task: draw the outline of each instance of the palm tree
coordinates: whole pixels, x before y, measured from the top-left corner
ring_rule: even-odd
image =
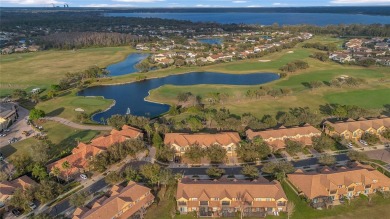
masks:
[[[148,141],[150,142],[151,141],[151,137],[152,131],[153,131],[151,126],[149,125],[151,124],[146,124],[144,127],[144,128],[146,132],[148,137]]]
[[[59,177],[61,173],[60,169],[58,167],[54,167],[50,173],[54,176],[56,176],[58,182],[59,178]]]
[[[67,180],[66,181],[70,180],[69,179],[69,171],[67,171],[71,168],[71,164],[67,161],[66,161],[62,163],[62,167],[66,172]]]

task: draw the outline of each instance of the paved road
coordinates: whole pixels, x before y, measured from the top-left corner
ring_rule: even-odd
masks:
[[[181,173],[185,175],[206,175],[206,170],[210,167],[194,167],[190,168],[180,167],[173,167],[175,168],[170,168],[174,174],[179,173]],[[295,168],[296,167],[310,166],[318,164],[317,159],[318,158],[309,158],[311,159],[307,159],[298,161],[291,161]],[[228,175],[240,175],[241,173],[242,167],[235,167],[231,166],[233,167],[220,167],[225,170],[225,174]],[[349,159],[346,154],[338,154],[340,155],[335,155],[336,159],[337,162],[350,160]],[[260,171],[263,165],[258,165],[260,166],[257,166]]]
[[[67,126],[78,129],[87,130],[96,130],[101,131],[112,130],[112,127],[108,126],[89,125],[84,125],[78,124],[63,118],[57,117],[46,117],[42,119],[58,122]]]
[[[16,138],[20,141],[30,137],[34,136],[34,131],[27,123],[25,119],[27,118],[29,114],[28,110],[24,108],[19,106],[18,109],[18,113],[19,117],[15,123],[9,128],[10,130],[6,137],[0,137],[0,148],[5,146],[9,144],[8,141],[9,139]],[[27,137],[22,134],[25,131],[27,131],[31,134]]]

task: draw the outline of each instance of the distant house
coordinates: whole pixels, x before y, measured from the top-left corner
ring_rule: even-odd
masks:
[[[346,122],[342,121],[333,123],[328,121],[325,122],[324,125],[327,126],[328,134],[333,135],[339,136],[345,139],[352,139],[356,140],[360,139],[365,132],[378,135],[379,136],[388,128],[390,128],[390,118],[386,117],[385,118],[367,119],[361,118],[357,120],[349,119]]]
[[[85,207],[81,207],[77,208],[73,214],[73,219],[98,219],[96,218],[109,219],[114,218],[121,219],[125,219],[130,218],[138,213],[143,215],[147,207],[151,205],[154,201],[154,197],[150,189],[134,182],[130,181],[126,187],[116,185],[112,187],[109,193],[93,203],[91,208]],[[143,218],[142,216],[139,218]]]
[[[317,172],[304,172],[303,170],[299,169],[292,173],[287,175],[290,182],[305,196],[311,201],[311,205],[316,208],[323,208],[329,205],[336,205],[340,203],[340,200],[352,198],[361,195],[368,195],[380,191],[389,191],[390,183],[390,179],[378,171],[369,166],[358,164],[350,168],[348,167],[341,167],[337,169],[332,169],[328,167],[324,167]]]
[[[175,149],[176,155],[180,156],[184,154],[186,150],[188,150],[190,146],[196,144],[204,148],[206,148],[215,144],[221,146],[226,150],[228,155],[232,156],[235,155],[236,148],[241,140],[239,134],[236,132],[224,132],[220,133],[213,134],[205,133],[188,134],[184,133],[165,133],[164,144],[169,146]]]
[[[7,200],[11,199],[16,189],[21,189],[25,190],[28,188],[37,184],[35,181],[28,177],[28,176],[25,175],[11,181],[8,181],[0,182],[0,207],[4,206],[6,204]]]
[[[285,140],[287,139],[300,142],[304,145],[312,145],[312,137],[321,135],[321,131],[308,124],[305,125],[306,126],[298,127],[287,128],[283,126],[278,129],[274,129],[255,132],[250,129],[249,128],[246,132],[248,139],[252,140],[256,137],[260,137],[271,146],[275,150],[281,149],[285,148]]]
[[[177,208],[180,214],[188,214],[194,212],[200,217],[235,217],[239,211],[243,212],[243,216],[254,217],[264,217],[267,215],[277,215],[281,212],[286,211],[286,208],[288,200],[279,182],[275,181],[270,182],[264,178],[260,178],[252,181],[246,180],[230,180],[226,178],[212,181],[208,180],[192,180],[188,178],[183,178],[178,184],[176,196]]]
[[[88,162],[96,155],[106,150],[115,143],[119,143],[124,142],[130,139],[134,139],[143,138],[143,134],[141,130],[125,125],[124,125],[120,131],[116,130],[115,129],[111,131],[110,135],[106,136],[101,136],[92,140],[89,144],[79,143],[77,147],[72,150],[72,154],[57,161],[46,166],[50,173],[54,168],[58,168],[61,172],[61,177],[63,178],[66,176],[72,176],[78,173],[88,170]],[[71,167],[67,170],[61,167],[64,162],[68,162]]]

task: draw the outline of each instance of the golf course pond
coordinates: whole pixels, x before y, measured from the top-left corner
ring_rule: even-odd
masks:
[[[190,72],[192,73],[179,74],[158,78],[153,78],[142,81],[118,85],[98,86],[86,88],[77,94],[81,96],[101,96],[107,99],[111,99],[115,100],[115,104],[108,110],[94,115],[93,118],[94,121],[100,122],[102,118],[106,119],[116,114],[126,114],[131,113],[132,115],[154,117],[162,114],[168,111],[170,106],[166,104],[156,103],[145,100],[145,98],[149,95],[149,91],[165,85],[187,86],[191,85],[208,84],[233,85],[259,85],[279,79],[279,75],[274,73],[265,73],[237,74],[233,74],[210,72]]]

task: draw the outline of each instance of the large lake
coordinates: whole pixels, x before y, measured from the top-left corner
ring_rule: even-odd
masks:
[[[169,110],[169,105],[149,102],[144,99],[148,96],[150,90],[155,89],[166,84],[184,86],[188,85],[207,84],[247,85],[254,85],[266,83],[280,78],[278,74],[270,73],[235,74],[230,74],[207,72],[193,72],[191,73],[173,75],[161,78],[156,78],[143,81],[120,85],[98,86],[88,88],[79,92],[78,95],[85,96],[102,96],[108,99],[114,99],[117,103],[111,108],[104,112],[93,115],[93,120],[100,122],[102,117],[106,119],[115,114],[126,114],[129,107],[132,115],[154,117],[166,112]]]
[[[235,13],[232,12],[228,13],[105,13],[106,16],[140,17],[145,18],[153,17],[154,18],[172,19],[183,20],[189,20],[195,22],[204,22],[233,23],[259,24],[264,25],[269,25],[276,23],[283,25],[310,24],[324,26],[324,25],[339,24],[355,24],[353,23],[368,24],[378,23],[385,24],[390,24],[390,16],[379,16],[356,14],[343,14],[321,13]]]
[[[134,73],[138,72],[138,69],[134,66],[143,60],[148,57],[149,54],[138,53],[134,53],[129,55],[128,55],[126,59],[117,63],[107,66],[107,70],[109,70],[110,74],[110,76],[117,76],[127,74]]]

